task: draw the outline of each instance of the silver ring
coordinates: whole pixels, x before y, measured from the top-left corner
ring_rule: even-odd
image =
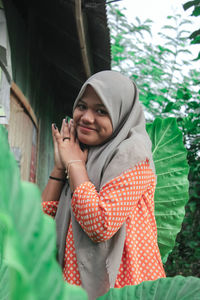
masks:
[[[70,140],[70,137],[65,137],[64,136],[63,141],[68,140]]]

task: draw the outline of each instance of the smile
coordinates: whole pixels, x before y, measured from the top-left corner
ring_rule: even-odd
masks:
[[[86,125],[79,124],[78,126],[81,131],[85,131],[89,132],[92,131],[96,131],[96,129],[90,127],[84,126]]]

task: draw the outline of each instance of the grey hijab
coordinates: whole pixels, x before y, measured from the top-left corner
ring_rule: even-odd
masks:
[[[83,85],[75,101],[74,105],[74,109],[85,91],[87,85],[91,85],[99,96],[107,109],[111,119],[113,127],[113,133],[107,142],[102,145],[91,147],[89,151],[87,163],[87,170],[90,180],[95,186],[98,191],[110,180],[119,175],[126,170],[133,167],[140,162],[149,159],[151,168],[154,170],[151,149],[151,143],[148,135],[145,129],[145,121],[142,107],[138,99],[138,91],[136,86],[130,79],[115,71],[102,71],[90,77]],[[120,264],[123,250],[126,233],[125,223],[111,239],[107,241],[99,243],[94,243],[83,230],[75,218],[71,209],[71,194],[70,189],[66,184],[61,195],[56,216],[58,259],[62,267],[64,258],[66,238],[69,224],[71,219],[76,253],[82,285],[88,293],[90,300],[93,300],[107,292],[109,288],[114,287]]]

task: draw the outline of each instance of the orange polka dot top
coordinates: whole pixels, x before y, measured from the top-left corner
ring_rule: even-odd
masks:
[[[157,243],[157,231],[154,213],[154,204],[155,176],[149,166],[148,161],[138,163],[135,167],[124,172],[119,176],[106,183],[98,193],[91,182],[86,182],[77,187],[73,194],[72,201],[72,210],[79,224],[92,240],[97,243],[110,239],[126,221],[126,235],[122,258],[115,284],[115,288],[120,288],[126,285],[137,285],[143,281],[154,280],[165,276],[165,274],[161,260],[159,249]],[[78,269],[73,237],[72,224],[70,223],[66,239],[66,244],[63,273],[64,278],[68,283],[76,285],[81,285],[80,275]],[[58,201],[42,202],[44,212],[54,217],[57,209]]]

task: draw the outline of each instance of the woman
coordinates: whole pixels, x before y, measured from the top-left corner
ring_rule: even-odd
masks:
[[[145,129],[145,123],[143,111],[138,99],[138,89],[132,81],[119,73],[114,71],[102,71],[89,78],[82,87],[74,104],[73,113],[73,121],[68,124],[63,120],[61,132],[52,124],[52,129],[55,151],[55,166],[43,194],[43,207],[45,212],[55,216],[57,231],[58,259],[63,268],[64,277],[69,283],[80,285],[87,290],[90,299],[95,299],[108,291],[110,287],[122,287],[126,285],[135,285],[147,280],[154,280],[165,276],[157,243],[157,233],[154,215],[154,204],[153,200],[156,180],[151,151],[151,143]],[[64,186],[65,170],[67,174],[68,181]]]

